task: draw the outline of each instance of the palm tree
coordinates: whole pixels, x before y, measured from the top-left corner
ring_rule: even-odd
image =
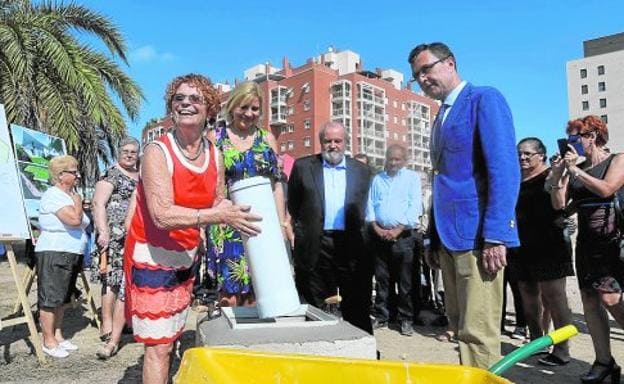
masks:
[[[125,40],[115,25],[106,17],[85,7],[71,3],[66,5],[61,1],[45,1],[36,4],[29,0],[0,0],[0,103],[5,104],[8,121],[61,137],[65,140],[69,153],[78,158],[86,183],[93,182],[99,175],[98,159],[108,165],[112,159],[111,150],[127,132],[123,111],[132,121],[137,118],[143,95],[137,84],[127,76],[115,60],[118,59],[127,65]],[[76,31],[86,33],[97,38],[105,44],[109,51],[107,55],[79,41],[75,35]]]

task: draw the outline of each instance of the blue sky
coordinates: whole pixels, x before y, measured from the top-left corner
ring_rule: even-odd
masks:
[[[479,85],[491,85],[500,89],[507,98],[514,116],[517,138],[536,136],[543,138],[551,153],[555,148],[556,138],[562,136],[568,113],[565,65],[567,61],[582,57],[582,41],[624,31],[624,0],[490,1],[368,1],[331,1],[307,2],[275,0],[270,2],[240,1],[218,1],[76,0],[80,3],[109,16],[126,37],[130,54],[130,66],[127,70],[143,89],[146,99],[138,121],[129,123],[130,133],[138,137],[147,120],[164,115],[163,93],[166,85],[174,76],[196,71],[209,76],[215,83],[242,77],[243,69],[268,61],[280,68],[283,55],[287,55],[292,65],[299,66],[308,58],[323,52],[330,46],[353,50],[361,55],[365,69],[392,68],[401,71],[407,80],[410,71],[406,58],[411,48],[422,42],[443,41],[455,52],[461,77]]]

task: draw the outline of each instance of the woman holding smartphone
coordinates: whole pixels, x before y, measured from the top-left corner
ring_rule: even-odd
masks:
[[[614,195],[624,184],[624,154],[610,154],[604,147],[608,140],[608,130],[606,125],[599,117],[591,115],[568,122],[566,133],[572,137],[578,137],[585,155],[586,160],[577,165],[579,154],[573,145],[568,145],[569,150],[562,157],[559,155],[554,158],[549,188],[554,209],[574,209],[578,214],[578,234],[576,248],[576,267],[584,310],[585,317],[595,350],[596,359],[589,371],[580,377],[583,383],[602,383],[606,377],[611,376],[612,383],[619,383],[621,370],[611,354],[609,321],[607,311],[611,314],[622,328],[624,324],[624,304],[622,296],[624,285],[624,261],[620,257],[619,243],[622,238],[622,229],[617,226],[617,213],[614,208]]]

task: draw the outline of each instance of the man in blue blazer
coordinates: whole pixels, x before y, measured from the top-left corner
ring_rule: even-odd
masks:
[[[506,264],[506,248],[519,246],[514,212],[520,184],[520,174],[515,146],[515,136],[511,112],[504,98],[498,90],[490,87],[478,87],[464,81],[459,76],[454,55],[444,43],[420,44],[412,50],[408,58],[414,78],[426,95],[442,103],[431,132],[430,152],[433,171],[432,182],[433,203],[431,245],[427,260],[431,266],[442,268],[445,291],[446,308],[451,332],[457,332],[461,364],[487,368],[500,359],[500,332],[503,286],[503,269]]]

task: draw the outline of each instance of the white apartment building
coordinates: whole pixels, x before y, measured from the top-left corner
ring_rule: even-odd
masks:
[[[613,152],[624,152],[624,32],[613,35],[602,37],[584,42],[584,58],[567,62],[567,74],[569,118],[573,119],[591,114],[599,116],[608,124],[609,132],[609,140],[607,147]]]

